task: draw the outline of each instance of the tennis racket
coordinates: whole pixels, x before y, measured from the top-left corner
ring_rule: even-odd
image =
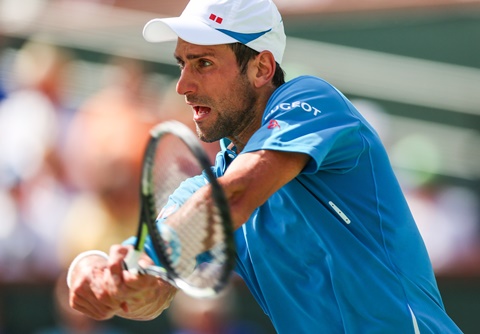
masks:
[[[157,125],[151,131],[144,155],[140,190],[141,208],[137,239],[133,250],[126,256],[125,269],[139,274],[159,277],[193,297],[200,298],[216,297],[227,284],[234,265],[235,251],[233,237],[233,228],[227,200],[211,168],[211,164],[196,135],[182,123],[175,121],[167,121]],[[170,197],[184,180],[194,177],[204,185],[210,184],[212,197],[194,205],[179,205],[175,204],[164,208]],[[137,261],[144,250],[147,236],[151,239],[152,248],[163,266],[140,267]]]

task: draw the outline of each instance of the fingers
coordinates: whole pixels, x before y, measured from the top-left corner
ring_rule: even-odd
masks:
[[[101,258],[95,257],[86,258],[77,264],[77,267],[74,272],[74,278],[70,293],[69,300],[71,307],[83,313],[92,318],[99,320],[103,320],[111,318],[117,313],[121,311],[128,312],[128,308],[125,300],[128,296],[125,295],[125,289],[121,287],[123,283],[122,270],[122,263],[124,258],[128,251],[128,248],[122,246],[113,247],[108,260]]]
[[[122,290],[122,286],[124,283],[124,268],[123,266],[124,260],[129,251],[129,247],[116,245],[111,247],[109,256],[108,267],[109,270],[105,272],[105,279],[106,285],[112,295],[118,295]]]
[[[135,319],[152,319],[159,314],[168,306],[176,291],[169,284],[149,275],[138,275],[123,269],[123,263],[131,246],[112,246],[108,259],[100,258],[96,262],[88,259],[81,262],[80,267],[75,270],[73,282],[70,292],[70,305],[75,309],[94,319],[101,320],[109,319],[115,315]],[[144,254],[140,261],[142,265],[149,265],[154,262]]]
[[[111,293],[115,293],[118,298],[123,301],[122,308],[127,313],[129,308],[136,309],[138,305],[144,304],[151,295],[159,295],[159,289],[163,290],[163,285],[167,286],[167,291],[169,291],[171,287],[168,283],[164,282],[164,284],[157,278],[149,275],[140,275],[124,269],[123,262],[131,247],[125,247],[113,246],[110,251],[110,260],[108,265],[111,276],[110,284]],[[139,262],[140,266],[145,267],[154,264],[153,260],[144,253],[140,257]]]
[[[129,245],[128,247],[116,245],[111,247],[109,257],[108,266],[108,270],[105,271],[105,286],[107,287],[109,295],[114,297],[120,308],[127,314],[132,306],[134,309],[144,302],[144,295],[151,293],[149,289],[156,288],[156,279],[146,275],[138,275],[124,269],[124,260],[131,248]]]
[[[70,304],[72,308],[83,313],[88,316],[94,319],[99,320],[104,320],[112,318],[116,312],[116,308],[110,306],[104,303],[100,303],[96,297],[94,293],[89,293],[82,295],[79,293],[72,293],[70,296]]]
[[[127,246],[115,245],[111,247],[109,257],[108,266],[112,276],[116,276],[120,279],[123,273],[123,263],[126,257],[131,246]]]
[[[80,278],[76,280],[76,284],[71,288],[69,298],[70,304],[72,308],[81,312],[92,318],[99,320],[103,320],[111,318],[119,308],[115,300],[108,295],[103,285],[104,283],[104,279],[103,275],[104,269],[97,268],[93,268],[89,274],[85,274]]]

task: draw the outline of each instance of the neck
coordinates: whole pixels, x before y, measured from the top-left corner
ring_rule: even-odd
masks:
[[[236,153],[240,153],[244,148],[251,137],[262,125],[262,120],[266,105],[270,97],[275,89],[271,89],[264,94],[259,95],[254,107],[255,109],[254,116],[247,121],[238,133],[232,134],[232,136],[228,137],[236,148]]]

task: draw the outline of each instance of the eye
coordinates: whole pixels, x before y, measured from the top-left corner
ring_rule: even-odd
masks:
[[[199,65],[202,67],[208,67],[214,64],[210,61],[206,59],[200,59],[199,61]]]

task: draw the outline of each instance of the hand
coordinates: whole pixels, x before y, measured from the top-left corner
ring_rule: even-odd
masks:
[[[117,245],[111,248],[108,261],[100,256],[89,256],[78,262],[72,273],[70,293],[70,305],[75,309],[97,320],[106,320],[116,315],[127,318],[139,320],[146,320],[155,318],[168,307],[177,290],[169,284],[159,279],[146,275],[136,275],[124,270],[122,265],[129,248]],[[152,264],[152,260],[145,255],[140,261],[141,266]]]

